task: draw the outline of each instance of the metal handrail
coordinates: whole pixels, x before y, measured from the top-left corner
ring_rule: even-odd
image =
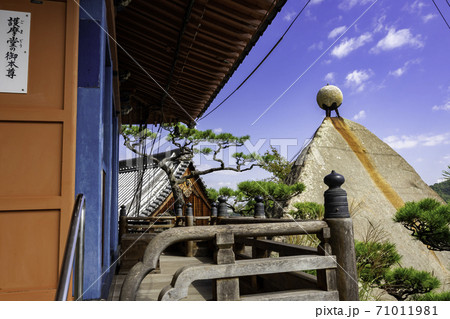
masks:
[[[82,194],[77,194],[72,214],[69,233],[66,243],[62,267],[55,299],[57,301],[63,301],[67,300],[73,264],[74,266],[74,296],[75,300],[79,300],[83,293],[83,274],[84,252],[84,238],[85,216],[85,196]]]

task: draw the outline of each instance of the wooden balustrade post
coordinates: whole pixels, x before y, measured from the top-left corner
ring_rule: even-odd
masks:
[[[180,224],[182,220],[183,213],[182,204],[178,203],[176,203],[175,206],[175,216],[176,218],[175,223],[175,227],[178,226],[180,226]]]
[[[218,206],[217,202],[213,202],[211,205],[211,212],[210,225],[215,225],[216,223],[217,218],[218,214]]]
[[[256,196],[255,198],[256,204],[255,202],[254,214],[254,218],[266,218],[265,214],[265,210],[262,196]]]
[[[337,287],[339,294],[339,299],[343,301],[355,301],[359,300],[358,289],[358,280],[356,266],[356,258],[354,240],[353,224],[348,209],[347,196],[346,191],[339,187],[346,181],[343,176],[333,171],[324,178],[324,183],[330,188],[324,192],[325,212],[324,219],[327,223],[330,229],[330,236],[329,243],[331,247],[332,254],[336,256],[336,260],[338,265],[336,273],[337,281]]]
[[[126,234],[128,231],[128,225],[126,211],[126,206],[124,205],[122,205],[120,209],[120,214],[119,233],[119,244],[123,234]]]
[[[228,218],[229,216],[227,202],[226,204],[227,198],[223,196],[219,196],[218,199],[219,203],[218,206],[218,216],[216,219],[216,224],[220,224],[220,220],[224,218]]]
[[[265,213],[265,209],[262,196],[256,196],[255,198],[256,204],[255,202],[254,214],[254,218],[266,218]],[[252,248],[252,258],[263,258],[268,257],[268,251],[264,249],[256,248],[255,245]],[[267,239],[264,237],[253,238],[256,240],[261,239]]]
[[[319,288],[326,291],[335,291],[337,287],[336,280],[336,269],[318,269],[317,272],[317,283]],[[317,248],[319,255],[326,256],[332,256],[332,250],[330,245],[329,240],[331,236],[330,228],[322,228],[322,232],[317,234],[318,239],[320,240],[320,244]]]
[[[235,255],[233,251],[234,237],[233,232],[221,232],[216,234],[216,245],[217,249],[215,255],[215,260],[216,264],[235,264]],[[239,286],[239,278],[228,278],[224,279],[217,279],[215,282],[213,294],[215,300],[220,301],[232,301],[240,299]]]
[[[186,217],[185,215],[186,221],[186,225],[187,227],[191,227],[194,226],[194,219],[193,212],[192,203],[187,203],[186,212]],[[187,241],[186,244],[186,256],[189,257],[193,257],[194,255],[194,242],[192,241]]]

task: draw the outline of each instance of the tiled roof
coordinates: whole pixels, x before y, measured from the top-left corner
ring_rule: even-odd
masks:
[[[167,175],[164,171],[155,165],[150,163],[145,166],[143,158],[123,160],[119,162],[119,210],[122,205],[126,205],[127,216],[136,216],[136,205],[138,196],[135,196],[142,182],[142,189],[140,203],[140,216],[149,216],[156,211],[172,192]],[[175,170],[175,174],[177,178],[181,177],[189,167],[193,168],[192,162],[185,161],[178,164]],[[202,179],[199,178],[195,181],[200,184],[201,188],[206,192],[206,187]],[[153,156],[158,158],[158,154]]]
[[[166,173],[158,167],[153,165],[150,165],[145,168],[137,166],[122,168],[119,171],[119,210],[122,205],[126,205],[127,215],[132,216],[136,216],[136,205],[138,196],[136,196],[137,191],[142,182],[142,189],[140,203],[140,215],[145,216],[149,216],[164,202],[171,193],[171,188]],[[189,162],[183,162],[178,164],[175,173],[177,177],[181,177],[189,166]]]

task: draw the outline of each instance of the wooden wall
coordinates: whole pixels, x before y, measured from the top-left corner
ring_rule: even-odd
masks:
[[[27,0],[1,0],[0,10],[31,12],[31,22],[28,79],[28,93],[22,94],[0,93],[0,273],[0,300],[53,300],[74,200],[76,117],[78,40],[78,7],[74,1],[43,1],[43,4],[34,4]]]

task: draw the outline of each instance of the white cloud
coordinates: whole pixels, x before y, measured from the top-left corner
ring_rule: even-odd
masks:
[[[217,134],[224,132],[223,131],[223,129],[221,128],[216,128],[212,131]]]
[[[443,110],[446,111],[450,111],[450,100],[449,100],[444,104],[440,105],[436,105],[432,107],[432,110],[435,111]]]
[[[295,16],[297,13],[294,11],[289,11],[291,12],[287,12],[283,17],[283,20],[290,22]]]
[[[374,72],[370,69],[366,70],[355,70],[347,75],[346,78],[346,86],[351,87],[357,92],[361,92],[365,87],[365,85],[369,78],[372,77],[373,73]]]
[[[420,14],[423,8],[424,8],[427,6],[424,2],[419,0],[415,0],[415,1],[410,4],[411,5],[406,4],[402,9],[410,13],[418,13]]]
[[[430,135],[420,134],[422,135],[411,136],[413,135],[407,136],[406,135],[398,136],[394,135],[384,138],[383,141],[390,145],[393,149],[399,149],[412,148],[418,146],[434,146],[442,144],[450,144],[450,133],[443,133],[445,134]]]
[[[431,14],[428,14],[424,16],[422,16],[422,19],[424,23],[426,23],[433,19],[437,17],[437,15],[433,14],[429,13]]]
[[[385,29],[384,23],[386,19],[386,15],[383,15],[374,22],[373,26],[374,30],[374,31],[372,32],[377,33],[381,31]]]
[[[320,42],[312,44],[312,45],[308,47],[308,50],[322,50],[324,48],[324,44],[321,40]]]
[[[343,0],[338,6],[339,9],[344,10],[349,10],[355,6],[356,5],[364,5],[371,2],[371,0]]]
[[[326,74],[324,78],[324,80],[331,83],[335,81],[335,74],[334,72],[330,72]]]
[[[332,55],[338,58],[342,58],[348,55],[349,54],[353,51],[364,45],[372,40],[372,36],[371,34],[367,32],[356,38],[344,39],[337,47],[333,48],[332,52],[331,53]]]
[[[354,120],[357,121],[355,120],[365,119],[366,117],[366,112],[363,110],[359,111],[354,117],[353,115],[353,120]]]
[[[328,37],[329,39],[333,39],[337,37],[343,33],[346,29],[347,28],[344,24],[344,26],[337,27],[332,30],[329,34]]]
[[[397,31],[393,28],[390,28],[387,35],[377,43],[375,47],[371,49],[371,52],[377,53],[381,50],[387,51],[406,46],[417,48],[423,47],[425,45],[421,39],[421,35],[413,36],[409,29],[401,29]]]
[[[406,62],[405,62],[403,66],[393,71],[390,71],[389,74],[390,75],[397,77],[401,77],[409,68],[411,64],[416,64],[420,62],[420,60],[418,59],[414,60],[410,60]]]
[[[313,0],[309,3],[312,5],[315,4],[319,4],[323,2],[325,0]]]

